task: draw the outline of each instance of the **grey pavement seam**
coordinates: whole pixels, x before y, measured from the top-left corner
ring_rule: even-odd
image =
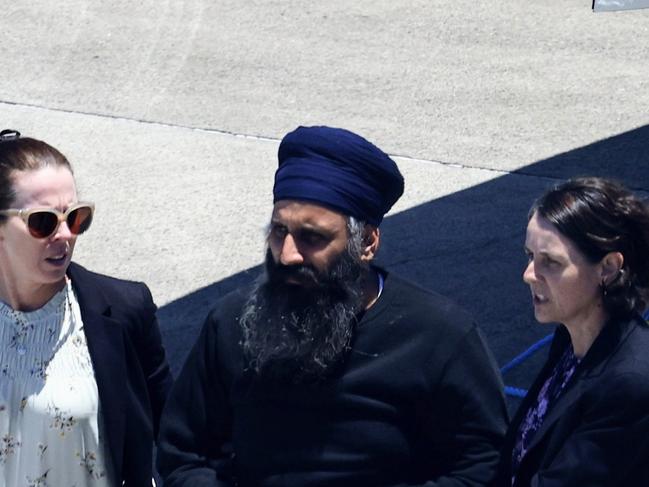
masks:
[[[88,116],[139,123],[163,127],[183,129],[206,133],[210,133],[238,138],[268,142],[279,142],[280,139],[261,135],[247,134],[215,128],[198,127],[159,121],[94,112],[60,108],[54,108],[36,104],[19,102],[7,100],[0,100],[0,105],[5,105],[32,108],[48,111]],[[460,169],[481,170],[502,175],[515,175],[549,181],[562,181],[563,178],[547,174],[531,174],[524,169],[506,170],[485,166],[432,159],[423,159],[401,154],[390,154],[390,156],[402,159],[409,162],[439,165],[447,167]],[[630,186],[632,190],[638,191],[649,194],[649,189]]]
[[[102,113],[62,108],[54,108],[36,104],[17,102],[6,100],[0,100],[0,105],[6,105],[30,108],[34,108],[52,112],[65,113],[117,120],[133,122],[164,127],[184,129],[230,136],[240,138],[264,141],[278,142],[278,139],[264,136],[238,133],[232,131],[184,125],[145,119],[128,117]]]

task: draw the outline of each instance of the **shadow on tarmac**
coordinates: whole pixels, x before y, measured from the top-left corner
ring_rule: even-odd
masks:
[[[550,186],[569,177],[588,175],[610,177],[620,180],[635,190],[649,191],[649,124],[641,127],[529,165],[513,173],[423,204],[385,219],[381,227],[382,243],[378,263],[389,270],[453,299],[472,312],[485,334],[500,366],[552,331],[552,327],[536,323],[533,316],[529,292],[521,277],[526,260],[523,250],[527,213],[534,199]],[[238,287],[252,282],[261,271],[260,265],[222,280],[161,307],[159,311],[159,319],[172,370],[178,372],[197,335],[208,312],[219,298]],[[546,351],[542,351],[504,376],[506,385],[527,388],[544,360]],[[510,409],[517,405],[517,399],[510,399]]]

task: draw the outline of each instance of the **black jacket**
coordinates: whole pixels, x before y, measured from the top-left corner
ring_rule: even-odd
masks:
[[[507,421],[501,381],[480,333],[466,313],[442,297],[419,288],[390,274],[386,278],[383,294],[358,323],[351,351],[338,374],[319,385],[283,386],[270,383],[247,370],[241,347],[242,333],[238,321],[246,293],[234,293],[221,300],[210,316],[171,393],[161,426],[158,462],[166,487],[368,487],[482,487],[493,478]]]
[[[649,328],[639,316],[627,321],[607,324],[580,363],[563,393],[547,414],[519,467],[515,487],[579,487],[649,486]],[[547,363],[535,381],[510,425],[501,457],[497,487],[511,486],[511,456],[518,429],[528,409],[532,407],[543,384],[570,342],[567,330],[561,325],[556,332]]]
[[[146,285],[117,279],[91,272],[73,262],[69,267],[68,273],[80,306],[87,343],[95,374],[103,417],[103,426],[117,486],[150,486],[152,475],[152,448],[164,402],[171,386],[172,378],[166,359],[155,314],[156,308]]]

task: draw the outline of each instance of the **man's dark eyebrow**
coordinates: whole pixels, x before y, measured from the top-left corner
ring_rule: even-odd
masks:
[[[302,228],[298,230],[298,233],[304,236],[309,236],[313,237],[314,236],[322,238],[328,238],[331,236],[331,232],[316,228]]]

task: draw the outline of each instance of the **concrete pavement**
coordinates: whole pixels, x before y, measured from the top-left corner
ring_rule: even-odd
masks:
[[[382,258],[387,265],[458,300],[477,315],[501,364],[547,331],[532,321],[526,288],[519,282],[526,208],[550,181],[580,173],[617,175],[639,189],[649,190],[649,10],[592,14],[589,2],[408,1],[312,2],[290,1],[177,0],[105,3],[87,0],[54,3],[41,1],[3,6],[1,18],[0,124],[50,142],[67,154],[75,168],[82,195],[97,202],[97,216],[92,230],[77,243],[77,260],[98,271],[148,282],[161,309],[161,320],[175,368],[180,364],[209,305],[222,291],[251,277],[263,254],[263,231],[270,211],[272,179],[279,137],[299,124],[327,124],[356,130],[396,157],[406,176],[406,195],[386,220]],[[533,371],[531,367],[514,380],[524,385]]]

